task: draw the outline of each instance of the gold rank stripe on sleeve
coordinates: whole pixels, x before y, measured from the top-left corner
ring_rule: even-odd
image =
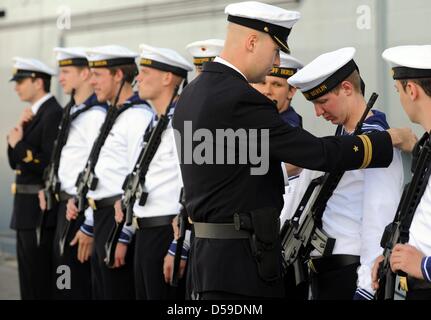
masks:
[[[360,138],[362,141],[364,148],[364,157],[363,162],[360,168],[361,169],[366,168],[370,165],[372,158],[372,144],[368,136],[364,135],[359,135],[358,138]]]

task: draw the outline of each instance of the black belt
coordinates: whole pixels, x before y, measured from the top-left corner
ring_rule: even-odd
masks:
[[[164,216],[159,216],[142,218],[138,218],[136,219],[137,223],[139,229],[151,228],[169,225],[171,224],[176,215],[166,215]]]
[[[246,231],[242,230],[238,230],[235,228],[235,224],[210,223],[206,223],[194,222],[193,224],[196,238],[221,239],[249,239],[250,233]]]
[[[42,185],[30,184],[19,184],[13,183],[11,187],[12,194],[38,194],[39,191],[43,189],[43,187]]]
[[[116,201],[121,199],[121,195],[115,195],[115,196],[104,198],[99,200],[95,200],[91,198],[88,198],[88,203],[90,207],[94,210],[98,210],[107,207],[113,207]]]
[[[311,258],[309,261],[309,266],[311,271],[315,273],[323,273],[331,271],[345,267],[353,264],[360,263],[360,257],[355,255],[332,255],[325,257]]]
[[[60,202],[67,201],[74,196],[63,191],[62,191],[58,194],[58,198]]]
[[[431,283],[421,279],[411,278],[413,277],[407,277],[408,291],[417,290],[431,289]]]

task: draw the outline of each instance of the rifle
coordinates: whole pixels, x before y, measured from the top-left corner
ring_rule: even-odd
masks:
[[[101,149],[113,126],[117,117],[122,112],[117,109],[117,106],[120,94],[125,82],[125,79],[123,79],[113,103],[109,108],[106,118],[100,130],[100,132],[93,146],[86,164],[83,170],[78,175],[76,183],[77,192],[74,198],[78,211],[78,217],[82,217],[85,211],[88,207],[87,198],[87,194],[89,190],[95,190],[98,183],[98,179],[95,175],[94,171]],[[74,221],[67,219],[59,240],[60,256],[62,256],[64,252],[64,246],[72,224]]]
[[[392,271],[390,265],[390,257],[394,246],[398,243],[407,243],[409,239],[409,230],[416,210],[425,191],[431,172],[431,141],[426,133],[416,145],[413,151],[413,154],[419,155],[417,159],[412,165],[413,171],[413,176],[411,182],[406,184],[393,221],[386,227],[381,239],[381,247],[384,249],[383,254],[384,259],[381,263],[378,270],[379,286],[375,296],[377,300],[390,300],[394,298],[396,279],[397,274]],[[404,277],[408,276],[403,272],[399,270],[398,275]]]
[[[144,206],[148,197],[148,193],[144,191],[145,179],[147,173],[151,162],[161,142],[162,134],[168,125],[170,120],[169,116],[169,112],[172,106],[173,101],[177,95],[179,87],[177,86],[175,89],[165,113],[161,115],[156,125],[150,133],[149,139],[147,133],[144,137],[144,145],[140,153],[132,173],[126,176],[122,189],[124,190],[124,194],[121,203],[122,212],[126,215],[120,223],[116,222],[111,231],[105,245],[106,258],[105,262],[108,267],[113,268],[115,261],[115,252],[117,243],[124,225],[130,226],[132,224],[133,216],[133,208],[136,201],[138,200],[140,206]]]
[[[328,201],[332,195],[343,175],[345,171],[334,171],[312,180],[299,204],[294,216],[290,220],[286,220],[280,233],[280,237],[282,241],[283,269],[285,275],[289,267],[293,266],[297,286],[305,280],[306,271],[304,262],[309,259],[309,255],[314,248],[324,257],[331,254],[335,244],[335,239],[329,237],[321,228],[321,221]],[[353,134],[357,135],[361,133],[364,120],[373,106],[378,96],[376,93],[372,93],[362,116],[357,124]],[[305,211],[304,219],[301,222],[301,217]]]
[[[180,202],[182,206],[181,212],[177,216],[177,224],[179,231],[179,236],[177,240],[176,249],[174,257],[174,262],[172,270],[171,280],[170,285],[174,287],[178,287],[179,279],[179,272],[181,260],[181,255],[184,242],[186,234],[186,230],[190,229],[190,224],[189,224],[187,212],[185,206],[185,199],[184,188],[182,188],[180,195]]]
[[[75,89],[72,89],[70,100],[64,109],[57,136],[54,142],[52,154],[48,166],[45,168],[43,176],[44,186],[43,191],[46,202],[46,206],[45,210],[41,211],[36,229],[36,234],[37,246],[40,245],[42,234],[42,229],[45,222],[46,212],[52,209],[55,201],[58,200],[58,196],[61,186],[58,176],[58,171],[60,158],[62,149],[66,143],[68,135],[71,119],[71,114],[70,116],[71,109],[75,104]]]

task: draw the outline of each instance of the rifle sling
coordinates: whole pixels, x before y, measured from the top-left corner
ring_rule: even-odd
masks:
[[[108,113],[107,117],[102,127],[99,135],[94,143],[87,163],[91,163],[90,171],[93,172],[98,160],[100,153],[101,149],[103,146],[116,120],[121,113],[125,111],[129,108],[133,106],[133,104],[127,104],[118,109],[112,106]]]
[[[73,98],[65,108],[62,120],[61,121],[60,129],[56,140],[50,163],[54,168],[54,175],[58,178],[58,173],[60,158],[62,150],[66,143],[68,138],[71,122],[76,119],[79,115],[96,105],[87,105],[81,109],[77,111],[70,115],[71,109],[75,103]]]
[[[431,172],[431,148],[430,144],[431,142],[429,139],[424,143],[427,145],[422,148],[420,157],[423,162],[423,168],[416,167],[415,170],[421,170],[413,175],[420,174],[426,170],[425,174],[421,178],[417,179],[417,186],[410,186],[411,188],[418,189],[415,193],[413,197],[413,203],[409,204],[404,216],[400,217],[400,243],[407,243],[409,239],[409,230],[415,214],[416,210],[427,187]]]

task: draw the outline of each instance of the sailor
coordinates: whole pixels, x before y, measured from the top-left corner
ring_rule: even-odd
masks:
[[[142,186],[147,196],[145,203],[140,203],[136,201],[133,209],[137,224],[134,274],[135,278],[136,298],[142,300],[164,300],[177,298],[176,289],[169,285],[172,270],[164,270],[163,266],[165,257],[173,239],[173,234],[171,225],[173,218],[180,212],[180,192],[182,185],[172,126],[169,119],[167,127],[161,134],[161,139],[154,156],[151,161]],[[173,115],[180,85],[187,80],[187,73],[193,70],[193,66],[184,58],[172,49],[155,47],[145,44],[140,44],[140,70],[137,79],[140,98],[148,101],[157,115],[158,119],[166,115],[170,120]],[[124,218],[119,201],[116,205],[116,218],[119,223]],[[169,253],[166,259],[173,261],[173,256]],[[184,298],[184,292],[178,298]],[[175,248],[170,252],[174,255]],[[147,144],[146,148],[153,148]]]
[[[403,109],[412,122],[421,125],[425,132],[413,155],[413,159],[418,158],[425,145],[429,145],[429,135],[431,128],[429,121],[431,117],[431,45],[396,46],[385,50],[381,56],[392,65],[392,73],[397,93],[398,92]],[[414,212],[410,227],[404,226],[410,232],[406,232],[407,238],[403,233],[400,239],[401,243],[395,245],[390,258],[390,267],[394,273],[401,271],[407,274],[407,286],[402,288],[406,291],[406,300],[431,300],[431,243],[429,235],[431,228],[431,220],[430,216],[431,200],[430,196],[431,184],[428,173],[425,189]],[[373,285],[376,290],[379,286],[377,275],[377,268],[382,258],[378,257],[373,269]],[[415,160],[412,164],[412,171],[414,171]]]
[[[193,42],[187,45],[186,49],[193,58],[193,63],[195,67],[195,70],[199,75],[202,71],[202,67],[205,62],[210,62],[214,60],[220,53],[223,48],[224,44],[224,40],[218,39],[209,39],[203,40]]]
[[[39,207],[38,193],[43,187],[43,173],[50,160],[53,144],[58,132],[58,127],[62,114],[62,109],[54,96],[50,93],[51,79],[56,72],[37,59],[15,57],[14,62],[14,72],[11,81],[15,81],[15,89],[21,101],[28,103],[30,106],[24,109],[15,127],[10,130],[7,138],[9,164],[16,174],[15,182],[12,186],[14,201],[11,228],[17,231],[17,249],[18,267],[21,296],[22,300],[33,299],[51,299],[54,282],[52,266],[52,250],[56,219],[55,209],[43,213]]]
[[[132,169],[143,145],[143,137],[149,125],[153,120],[153,113],[149,105],[139,98],[138,94],[133,92],[133,83],[137,73],[137,67],[135,61],[137,54],[127,48],[115,45],[108,45],[87,50],[87,56],[92,75],[90,82],[96,94],[98,101],[109,103],[109,110],[101,131],[95,143],[99,148],[100,154],[90,161],[95,163],[94,174],[97,184],[87,193],[88,203],[94,212],[94,242],[95,248],[92,259],[93,298],[98,299],[134,299],[135,295],[133,275],[134,227],[124,226],[115,251],[115,262],[112,269],[105,264],[106,255],[105,246],[110,233],[115,223],[114,203],[121,198],[123,182],[126,176]],[[68,203],[68,216],[75,218],[77,214],[77,209],[73,197]]]
[[[73,299],[86,300],[91,299],[91,281],[90,258],[93,247],[93,224],[92,209],[88,208],[85,214],[85,221],[78,221],[72,225],[66,238],[61,253],[59,244],[66,221],[66,206],[69,199],[76,195],[76,182],[79,174],[84,167],[92,146],[106,117],[107,105],[99,103],[90,83],[91,74],[86,55],[85,48],[79,47],[72,47],[62,48],[54,48],[59,69],[59,82],[65,94],[72,95],[70,104],[65,107],[63,116],[66,120],[60,130],[65,130],[65,133],[57,138],[56,147],[59,154],[51,163],[56,169],[55,175],[61,185],[54,197],[59,200],[57,216],[57,225],[54,244],[54,262],[55,270],[62,265],[70,266],[71,281],[69,289],[56,288],[54,292],[54,299]],[[62,137],[63,141],[58,140]],[[42,203],[42,207],[46,205]]]
[[[279,239],[279,215],[283,205],[282,195],[284,186],[280,162],[286,162],[302,167],[326,171],[386,166],[392,161],[392,143],[411,149],[415,140],[411,131],[390,129],[386,132],[380,132],[358,137],[353,136],[317,138],[299,128],[294,128],[284,123],[272,101],[251,87],[249,83],[262,82],[275,64],[279,65],[279,50],[288,52],[287,38],[293,26],[300,17],[299,13],[252,1],[227,5],[225,11],[228,15],[229,26],[224,48],[220,56],[204,65],[202,74],[189,84],[183,91],[177,104],[172,126],[178,131],[180,151],[191,147],[193,152],[179,152],[187,211],[194,225],[195,237],[193,242],[191,266],[194,289],[201,299],[230,299],[265,297],[283,297],[284,291],[281,276],[281,253]],[[215,143],[212,135],[218,133],[228,134],[237,130],[242,142],[252,140],[242,145],[235,137],[227,142]],[[250,156],[243,150],[250,145],[251,151],[264,156],[259,159]],[[370,148],[379,149],[370,156]]]
[[[322,220],[322,229],[330,237],[335,239],[335,245],[331,255],[323,257],[314,252],[309,263],[312,298],[316,300],[343,300],[372,298],[374,293],[371,287],[371,270],[374,259],[381,253],[380,239],[385,227],[394,217],[398,200],[401,196],[403,181],[403,170],[400,152],[394,149],[393,159],[388,168],[349,171],[344,174],[327,203]],[[316,116],[321,117],[337,126],[336,136],[352,135],[366,108],[361,76],[354,59],[355,48],[348,47],[320,55],[288,80],[290,84],[300,89],[306,98],[314,105]],[[360,133],[380,132],[389,129],[385,114],[373,108],[367,115],[362,125]],[[316,95],[310,95],[315,90],[320,92]],[[381,196],[381,190],[385,190],[385,197]]]

